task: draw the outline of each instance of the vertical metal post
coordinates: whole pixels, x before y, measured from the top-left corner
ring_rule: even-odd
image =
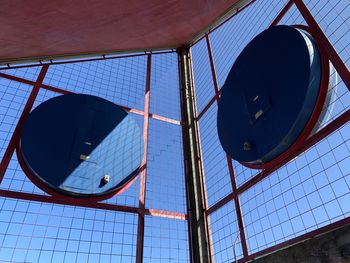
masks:
[[[227,163],[230,175],[231,182],[233,194],[234,196],[235,208],[238,225],[241,242],[242,248],[242,250],[244,258],[248,257],[248,250],[247,243],[244,226],[244,222],[240,204],[239,195],[237,191],[237,187],[232,163],[231,158],[230,156],[226,155]],[[206,35],[206,39],[207,47],[209,58],[211,69],[213,83],[216,97],[216,100],[220,99],[219,98],[220,93],[216,75],[215,65],[214,62],[209,35]]]
[[[241,206],[239,195],[237,190],[236,179],[235,181],[234,171],[231,159],[232,158],[227,155],[226,156],[231,180],[232,190],[233,190],[235,207],[237,220],[239,229],[239,233],[242,247],[243,257],[246,258],[248,257],[249,253],[248,254],[248,249],[245,231],[244,224],[243,216]]]
[[[196,112],[194,100],[194,90],[192,78],[191,62],[189,49],[189,47],[178,49],[179,61],[180,91],[181,103],[181,109],[183,125],[183,136],[184,154],[186,181],[186,187],[188,191],[188,199],[190,227],[191,234],[192,262],[211,262],[210,243],[209,228],[206,213],[206,205],[204,184],[202,167],[200,160],[200,151],[198,129],[196,120]]]
[[[29,114],[33,106],[35,100],[38,94],[43,81],[46,74],[49,66],[48,65],[44,65],[41,69],[41,70],[37,79],[30,95],[19,120],[4,155],[0,165],[0,183],[1,183],[11,159],[17,145],[19,141],[22,127],[25,120]]]
[[[143,169],[141,173],[140,182],[139,210],[138,224],[137,241],[136,262],[139,263],[143,262],[144,235],[145,208],[146,190],[146,179],[147,169],[148,147],[148,141],[149,119],[150,97],[151,68],[151,58],[152,58],[151,54],[148,54],[147,59],[146,85],[145,95],[144,116],[144,130],[143,134],[144,138],[144,158],[142,164]]]
[[[288,0],[290,1],[288,2],[277,16],[270,25],[270,27],[276,26],[281,20],[290,9],[294,3],[293,2],[292,0]]]

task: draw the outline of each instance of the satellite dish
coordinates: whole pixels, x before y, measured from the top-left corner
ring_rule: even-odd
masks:
[[[125,110],[109,101],[95,96],[79,94],[70,94],[56,97],[48,100],[38,106],[30,113],[23,126],[20,142],[20,153],[26,167],[33,182],[42,185],[46,188],[65,195],[84,198],[89,197],[107,197],[121,189],[136,176],[143,158],[144,144],[140,129],[137,123]]]
[[[336,75],[333,68],[329,71],[323,67],[319,49],[311,35],[304,30],[289,26],[276,26],[266,30],[254,38],[244,49],[236,60],[229,73],[223,88],[218,104],[218,110],[217,123],[219,139],[225,152],[234,159],[252,168],[259,168],[263,165],[269,163],[287,151],[305,132],[307,125],[312,125],[312,129],[317,129],[326,116],[326,109],[330,102],[334,89],[329,89],[325,100],[321,98],[322,74],[332,74],[330,83],[336,81]],[[320,103],[325,106],[317,119],[311,123],[311,117]]]

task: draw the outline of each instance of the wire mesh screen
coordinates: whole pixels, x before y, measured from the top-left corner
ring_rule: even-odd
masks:
[[[1,168],[0,203],[0,262],[137,262],[143,261],[162,262],[189,262],[189,247],[183,161],[182,136],[180,117],[180,109],[177,53],[164,51],[162,54],[125,56],[111,59],[107,58],[74,63],[61,64],[39,67],[23,67],[12,69],[1,70],[0,107]],[[104,201],[84,200],[75,200],[61,196],[52,196],[33,184],[27,177],[22,169],[17,157],[16,150],[20,134],[20,127],[30,111],[50,98],[70,93],[90,94],[104,98],[124,108],[139,125],[148,149],[146,168],[136,178],[133,184],[121,193]],[[139,253],[141,247],[144,253]]]
[[[349,175],[350,171],[349,124],[349,74],[347,67],[350,55],[349,51],[350,35],[349,12],[350,4],[345,1],[311,1],[255,1],[218,28],[209,33],[191,47],[198,119],[201,141],[201,147],[205,178],[206,195],[209,206],[207,213],[210,222],[209,226],[211,235],[212,257],[215,262],[231,262],[237,260],[246,261],[323,232],[335,223],[347,224],[349,215],[350,192]],[[219,142],[216,124],[217,107],[216,102],[218,95],[235,60],[246,45],[258,34],[272,25],[278,24],[305,26],[324,45],[323,54],[336,68],[331,77],[335,80],[330,88],[334,93],[328,109],[329,118],[324,119],[316,133],[307,140],[308,144],[302,147],[290,158],[270,169],[250,169],[233,160],[228,159]]]
[[[128,213],[105,211],[97,209],[86,208],[82,208],[71,206],[48,204],[30,201],[24,201],[6,198],[2,198],[0,202],[1,204],[1,262],[114,262],[134,262],[136,257],[137,215]]]
[[[134,54],[117,57],[102,57],[76,61],[51,62],[46,65],[10,68],[2,67],[0,71],[0,207],[0,262],[191,262],[190,229],[184,169],[180,95],[179,88],[178,55],[172,51],[155,53]],[[247,261],[349,223],[350,203],[350,129],[348,122],[350,115],[350,75],[348,70],[350,58],[350,5],[347,1],[305,0],[262,0],[251,2],[222,24],[209,32],[191,47],[196,107],[200,139],[200,151],[203,165],[207,210],[203,212],[208,219],[212,262]],[[221,148],[216,128],[217,101],[230,69],[243,48],[258,34],[273,24],[296,25],[310,31],[322,48],[322,54],[334,67],[332,87],[333,93],[328,110],[329,118],[325,118],[317,130],[293,153],[269,169],[250,169],[231,159]],[[21,126],[32,109],[51,98],[72,92],[95,95],[109,100],[125,109],[139,125],[144,137],[147,154],[141,171],[131,186],[119,194],[103,201],[79,200],[46,193],[30,181],[23,170],[16,154]]]

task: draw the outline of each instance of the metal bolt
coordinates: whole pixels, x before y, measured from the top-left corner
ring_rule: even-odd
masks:
[[[80,159],[85,161],[90,159],[90,156],[82,154],[80,155]]]
[[[109,182],[110,180],[110,175],[106,174],[108,175],[104,175],[103,179],[102,179],[105,184]]]
[[[250,151],[251,150],[251,146],[250,142],[246,141],[245,143],[244,141],[243,147],[244,151]]]

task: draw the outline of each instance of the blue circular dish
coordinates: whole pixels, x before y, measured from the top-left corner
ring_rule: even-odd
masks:
[[[30,113],[23,126],[20,143],[20,150],[25,163],[33,178],[53,190],[62,194],[79,197],[103,196],[118,190],[130,181],[137,173],[143,159],[144,143],[139,126],[127,112],[118,106],[104,99],[95,96],[79,94],[69,94],[50,99],[41,104]]]
[[[288,149],[298,138],[309,121],[313,111],[319,94],[321,83],[321,61],[319,52],[314,40],[308,33],[290,26],[275,26],[261,33],[248,44],[237,58],[229,73],[223,88],[218,104],[217,124],[219,138],[222,146],[226,153],[236,160],[244,163],[255,164],[263,164],[276,158]]]

